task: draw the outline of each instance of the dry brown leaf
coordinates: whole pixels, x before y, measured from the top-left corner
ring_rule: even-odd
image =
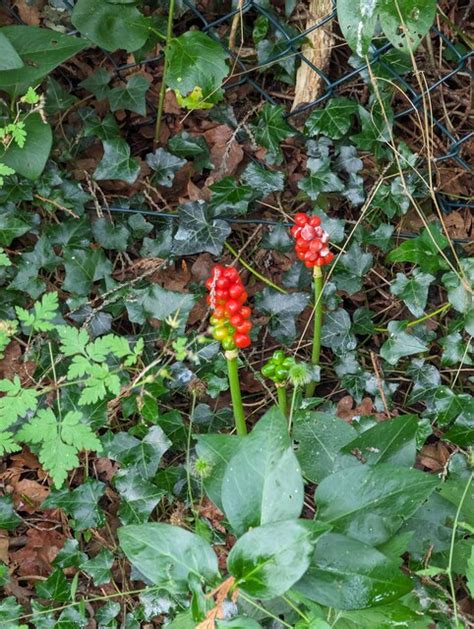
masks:
[[[450,455],[450,451],[445,443],[438,441],[437,443],[431,444],[425,444],[418,455],[417,460],[421,465],[432,471],[439,471],[444,469],[448,461]]]
[[[7,530],[0,529],[0,561],[8,565],[9,559],[9,539]]]
[[[32,479],[23,479],[19,481],[11,482],[14,489],[13,498],[15,507],[18,511],[32,514],[39,510],[40,506],[49,494],[50,490],[47,486],[43,485]]]
[[[18,551],[10,553],[10,559],[17,567],[17,571],[20,576],[34,575],[37,576],[47,576],[51,571],[51,563],[65,543],[66,537],[58,531],[50,529],[35,529],[31,528],[26,532],[27,540],[26,545]]]

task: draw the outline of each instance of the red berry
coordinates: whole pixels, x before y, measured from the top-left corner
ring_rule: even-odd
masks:
[[[240,309],[240,303],[237,301],[231,299],[227,301],[226,306],[226,311],[230,313],[230,316],[234,316],[233,315],[238,313]]]
[[[229,280],[224,277],[218,279],[216,283],[217,288],[220,289],[228,289],[230,285],[230,284]]]
[[[248,334],[252,328],[252,323],[248,320],[244,320],[243,323],[236,328],[237,332],[241,334]]]
[[[305,240],[306,241],[311,241],[315,236],[315,228],[308,224],[306,225],[305,225],[301,231],[301,238]]]
[[[240,325],[243,323],[244,319],[241,314],[235,314],[237,315],[232,316],[230,320],[231,325],[237,328]]]
[[[317,216],[312,216],[310,219],[310,225],[314,227],[316,227],[320,225],[321,223],[321,219]]]
[[[239,273],[235,267],[227,267],[224,271],[224,277],[225,277],[232,281],[235,281],[236,279],[240,279]]]
[[[308,220],[308,216],[304,213],[297,213],[294,218],[294,221],[296,225],[301,227],[305,225],[306,224]]]
[[[248,347],[251,343],[251,340],[249,336],[244,334],[237,333],[234,337],[234,340],[237,347],[241,349]]]
[[[231,298],[236,299],[244,292],[244,288],[242,284],[238,283],[240,284],[233,284],[229,289],[229,294]]]
[[[250,307],[246,306],[242,306],[241,311],[240,309],[240,314],[244,319],[248,319],[251,315],[251,311]]]

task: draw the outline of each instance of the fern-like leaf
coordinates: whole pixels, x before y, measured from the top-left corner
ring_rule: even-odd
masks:
[[[18,376],[15,376],[13,381],[7,380],[0,380],[0,391],[6,394],[0,398],[0,430],[4,430],[15,423],[19,417],[25,416],[27,412],[36,410],[38,402],[36,392],[32,389],[22,388],[21,382]]]
[[[86,346],[89,342],[89,336],[86,330],[83,329],[79,330],[72,326],[58,326],[57,330],[61,341],[60,350],[65,356],[72,356],[78,354],[84,354]]]
[[[58,296],[56,292],[44,293],[40,302],[35,302],[34,309],[29,311],[21,307],[15,307],[16,313],[18,318],[26,328],[30,328],[34,331],[48,331],[53,329],[56,327],[50,322],[55,318],[58,308]]]
[[[14,440],[14,435],[10,432],[0,432],[0,457],[7,453],[15,452],[21,450],[21,446]]]

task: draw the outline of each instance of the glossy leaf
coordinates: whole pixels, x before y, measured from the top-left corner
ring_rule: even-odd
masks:
[[[398,49],[402,49],[406,52],[415,50],[432,25],[436,14],[436,0],[419,0],[414,7],[412,0],[398,0],[394,2],[391,0],[378,0],[377,4],[379,17],[382,28],[389,41]]]
[[[222,503],[226,516],[237,535],[245,533],[249,528],[272,522],[299,517],[302,508],[304,487],[299,465],[291,445],[286,420],[279,409],[273,407],[262,417],[252,430],[251,434],[243,438],[236,454],[230,459],[224,474],[222,490]]]
[[[210,545],[197,535],[178,527],[160,523],[127,526],[118,529],[118,535],[121,548],[131,563],[136,568],[155,585],[161,586],[171,592],[188,592],[188,581],[191,576],[195,577],[202,582],[212,583],[218,575],[217,557]]]
[[[265,103],[258,117],[257,123],[253,127],[254,136],[257,143],[266,149],[265,160],[270,164],[280,164],[283,159],[283,154],[280,145],[284,140],[294,134],[294,130],[284,118],[284,110],[281,106]]]
[[[2,157],[2,162],[14,169],[15,172],[29,179],[33,180],[38,179],[44,169],[50,153],[52,145],[52,133],[51,126],[43,121],[39,113],[33,113],[24,120],[26,139],[25,145],[21,148],[13,142]]]
[[[410,279],[404,273],[397,273],[396,278],[392,283],[390,289],[393,294],[401,298],[409,310],[415,317],[419,317],[423,316],[427,301],[429,285],[436,279],[433,275],[421,272],[415,269]]]
[[[231,230],[229,225],[225,221],[208,217],[208,211],[205,205],[201,202],[191,202],[179,207],[179,218],[178,229],[175,235],[174,240],[173,250],[176,255],[189,255],[206,251],[214,255],[220,255],[226,239],[229,235]]]
[[[142,75],[137,74],[129,78],[125,87],[118,87],[111,89],[108,93],[108,97],[112,113],[113,112],[123,109],[134,112],[142,116],[146,116],[146,100],[145,96],[151,82]]]
[[[242,178],[246,184],[254,190],[258,198],[264,198],[273,192],[283,191],[284,185],[284,177],[283,172],[267,170],[258,164],[251,162],[246,168],[242,174]]]
[[[410,262],[418,265],[423,272],[430,273],[435,273],[440,270],[446,270],[447,264],[440,252],[447,247],[448,241],[440,229],[437,224],[433,224],[428,228],[423,229],[420,236],[404,242],[398,247],[390,252],[387,257],[387,262]]]
[[[105,490],[105,485],[101,482],[95,479],[89,479],[72,491],[65,489],[53,491],[42,504],[42,508],[62,508],[75,522],[75,528],[78,530],[84,530],[90,528],[98,528],[104,525],[105,519],[104,514],[98,503]]]
[[[352,49],[360,57],[367,54],[375,29],[377,17],[376,9],[377,5],[376,0],[338,0],[337,7],[337,12],[338,22],[344,37]]]
[[[428,346],[413,334],[407,332],[407,322],[399,321],[391,321],[388,325],[388,338],[382,346],[380,350],[380,356],[390,364],[395,365],[403,357],[424,352],[428,350]]]
[[[110,571],[112,567],[114,559],[113,555],[107,548],[102,548],[95,557],[81,564],[81,569],[85,571],[93,580],[95,586],[99,586],[110,582],[111,578],[111,573]]]
[[[347,468],[334,473],[323,480],[316,491],[315,499],[319,509],[317,518],[332,525],[335,532],[340,532],[365,543],[375,545],[386,542],[429,496],[438,484],[437,478],[417,470],[381,463],[373,467],[365,466]]]
[[[154,172],[153,179],[155,181],[160,185],[167,187],[171,187],[176,174],[183,165],[186,164],[186,160],[175,156],[161,148],[159,148],[153,153],[147,154],[146,159],[147,163]]]
[[[401,570],[397,561],[390,559],[371,546],[337,533],[329,533],[317,541],[310,567],[300,581],[296,584],[295,589],[317,603],[340,610],[348,610],[361,609],[389,602],[402,596],[412,589],[412,582]]]
[[[332,312],[327,312],[324,317],[323,322],[321,340],[322,345],[330,348],[336,355],[341,355],[356,348],[357,343],[356,339],[350,327],[352,326],[349,313],[344,308],[340,308]]]
[[[312,482],[318,483],[333,471],[337,460],[337,454],[342,446],[353,440],[357,434],[353,427],[339,418],[325,413],[313,412],[301,412],[294,417],[294,426],[292,435],[297,444],[296,453],[305,477]]]
[[[94,178],[99,181],[104,180],[121,180],[131,184],[135,183],[140,171],[140,165],[137,159],[132,158],[130,148],[126,141],[120,138],[103,140],[104,154],[102,160],[100,161],[93,174]]]
[[[229,572],[236,580],[236,585],[246,593],[255,598],[269,599],[282,595],[295,583],[299,580],[309,567],[311,554],[315,540],[330,528],[326,526],[303,520],[288,520],[279,522],[268,523],[253,529],[244,534],[233,547],[228,557],[227,563]]]
[[[257,308],[269,316],[268,324],[270,332],[275,339],[285,344],[290,343],[296,338],[296,318],[303,310],[308,303],[309,299],[308,295],[300,292],[284,295],[271,288],[265,288],[256,297],[256,304]]]
[[[357,110],[357,106],[355,101],[344,97],[330,99],[324,107],[313,111],[306,121],[305,128],[308,134],[315,136],[321,134],[333,139],[340,139],[350,130],[352,123],[352,119]]]

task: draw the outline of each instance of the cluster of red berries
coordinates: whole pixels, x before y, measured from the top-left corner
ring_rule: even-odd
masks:
[[[232,350],[236,348],[246,348],[252,343],[249,335],[252,325],[250,320],[251,312],[250,307],[244,305],[248,297],[247,293],[236,268],[217,264],[212,268],[211,275],[205,284],[209,292],[207,296],[207,303],[213,312],[210,320],[213,339],[220,341],[224,350]]]
[[[334,258],[334,254],[329,250],[328,245],[329,238],[328,234],[321,226],[321,221],[319,217],[315,216],[309,216],[305,213],[297,213],[294,218],[294,225],[290,230],[292,235],[296,241],[295,250],[298,258],[304,262],[307,267],[320,267],[329,264]]]

